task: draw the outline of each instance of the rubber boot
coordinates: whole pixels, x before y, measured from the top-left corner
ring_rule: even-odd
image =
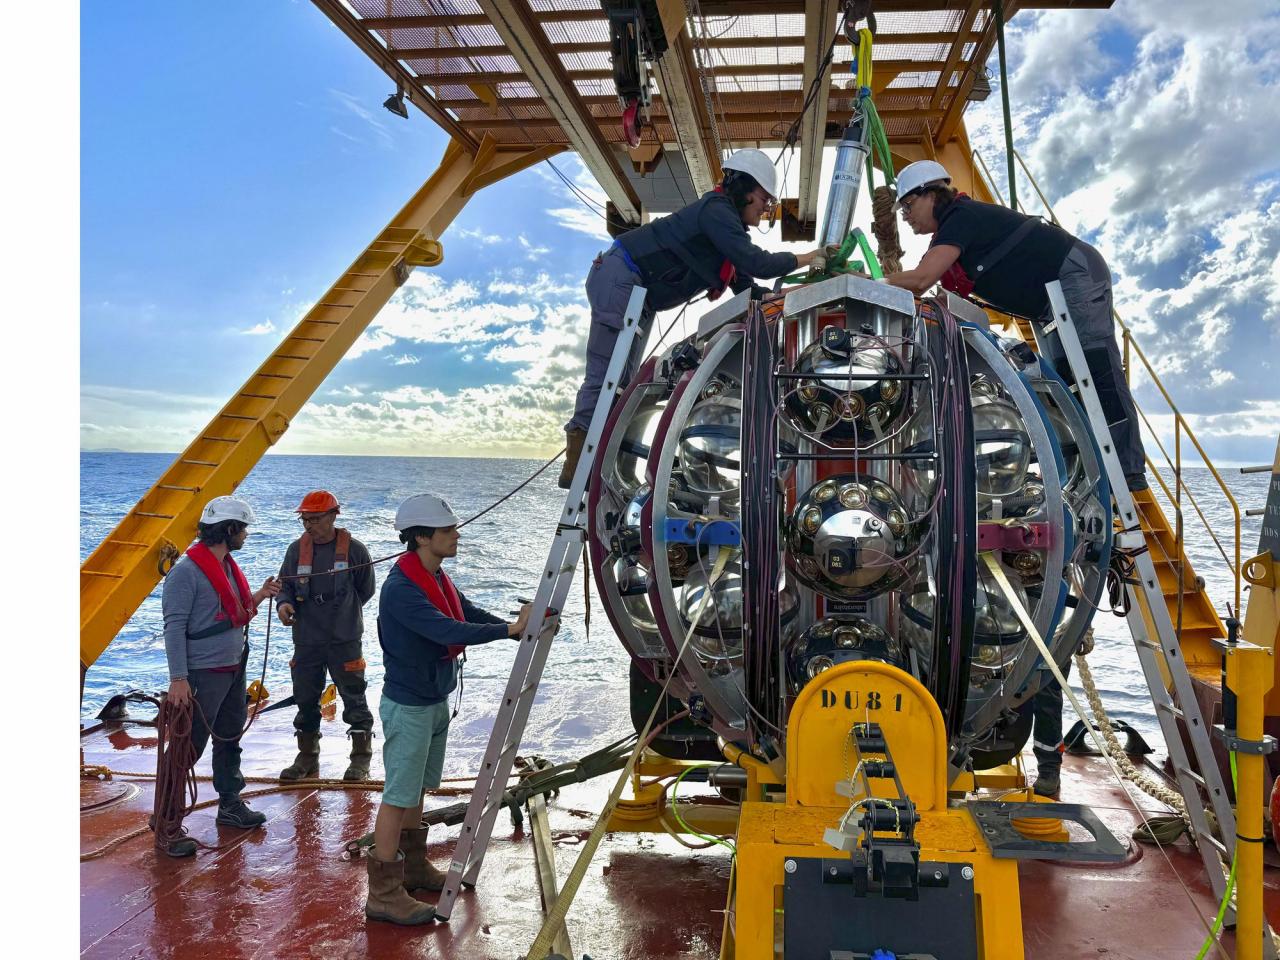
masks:
[[[566,451],[565,458],[557,485],[562,489],[569,489],[573,479],[586,437],[586,431],[578,428],[571,428],[566,431]]]
[[[1037,795],[1050,798],[1058,798],[1060,791],[1060,768],[1046,767],[1039,771],[1032,791]]]
[[[288,781],[317,778],[319,774],[319,754],[320,732],[297,732],[296,735],[299,752],[292,765],[281,771],[280,780]]]
[[[418,925],[431,922],[435,915],[434,908],[411,897],[404,888],[405,856],[398,850],[394,861],[384,861],[377,858],[375,848],[371,848],[367,857],[368,881],[368,895],[365,907],[366,919],[381,920],[402,925]]]
[[[343,775],[343,781],[360,781],[368,779],[372,755],[372,733],[368,731],[357,731],[353,730],[350,735],[352,743],[350,757],[350,763]]]
[[[400,836],[400,845],[405,857],[404,880],[405,889],[411,892],[416,890],[437,891],[442,890],[447,876],[427,860],[426,851],[428,828],[402,830]]]

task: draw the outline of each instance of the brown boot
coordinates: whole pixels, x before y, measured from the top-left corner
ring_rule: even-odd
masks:
[[[557,485],[562,489],[570,489],[586,437],[586,431],[578,428],[571,428],[566,431],[566,451],[565,458]]]
[[[383,920],[402,925],[418,925],[431,922],[435,915],[434,908],[411,897],[404,888],[405,855],[397,850],[395,861],[384,861],[377,858],[376,848],[371,848],[367,858],[368,880],[368,896],[365,907],[366,918],[372,920]]]
[[[321,736],[319,732],[306,732],[298,731],[296,735],[299,752],[292,765],[282,770],[279,778],[283,781],[318,778],[319,774],[319,745]]]
[[[402,830],[400,836],[400,845],[405,857],[404,880],[404,888],[411,892],[416,890],[437,891],[442,890],[446,879],[446,874],[437,869],[426,857],[426,849],[428,828]]]
[[[372,758],[372,733],[367,731],[357,731],[353,730],[350,735],[352,744],[350,756],[350,763],[343,775],[343,781],[360,781],[368,779],[370,766]]]

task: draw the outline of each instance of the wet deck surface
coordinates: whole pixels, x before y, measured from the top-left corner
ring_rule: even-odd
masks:
[[[524,955],[538,930],[541,917],[532,841],[502,813],[477,889],[460,897],[449,923],[411,929],[364,921],[365,864],[340,859],[344,843],[371,830],[380,794],[375,791],[306,788],[249,799],[270,818],[264,829],[245,832],[215,825],[213,808],[197,811],[187,821],[192,836],[221,848],[177,861],[155,851],[149,832],[81,865],[81,955],[96,958],[223,958],[322,957],[332,960],[369,957],[512,958]],[[1199,917],[1215,910],[1197,858],[1183,839],[1164,855],[1152,847],[1136,847],[1132,861],[1114,868],[1024,861],[1020,877],[1027,959],[1060,960],[1194,957],[1205,935]],[[607,834],[573,905],[567,925],[575,953],[596,958],[717,958],[730,867],[727,851],[689,851],[663,835]],[[81,853],[144,825],[151,808],[151,782],[116,778],[106,783],[82,782],[82,807],[103,804],[81,815]],[[1067,758],[1062,800],[1089,803],[1123,841],[1138,819],[1098,759]],[[549,806],[559,877],[565,877],[603,802],[611,777],[567,790]],[[121,771],[154,772],[154,731],[145,726],[102,729],[82,738],[85,762]],[[245,775],[273,775],[292,759],[291,710],[263,715],[246,739]],[[322,765],[324,774],[338,776],[345,765],[339,724],[327,722]],[[447,866],[459,827],[434,829],[430,853],[436,865]],[[1268,911],[1273,923],[1280,922],[1280,871],[1268,871]],[[460,742],[447,774],[479,756],[474,738]],[[214,796],[207,782],[201,784],[201,800]],[[451,797],[429,800],[431,806],[457,802]],[[267,785],[250,782],[246,793]],[[207,756],[198,771],[208,774]]]

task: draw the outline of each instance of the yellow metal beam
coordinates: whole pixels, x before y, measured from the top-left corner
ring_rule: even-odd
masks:
[[[954,90],[947,112],[934,134],[933,144],[940,148],[951,140],[960,124],[963,113],[967,105],[967,98],[977,77],[977,69],[971,69],[964,73],[958,86]],[[985,64],[996,41],[997,34],[994,16],[989,18],[984,30],[984,36],[975,49],[970,62],[977,68]],[[1011,20],[1019,9],[1027,5],[1015,0],[1010,0],[1004,5],[1006,23]],[[943,75],[939,80],[939,88],[944,87],[947,79]],[[1030,6],[1042,6],[1037,3]]]
[[[526,0],[477,0],[482,11],[490,20],[500,39],[509,49],[519,68],[515,78],[525,77],[544,100],[552,115],[558,119],[569,141],[609,198],[628,222],[639,222],[641,218],[640,199],[621,168],[617,156],[603,136],[595,119],[582,102],[571,78],[574,74],[566,70]],[[484,75],[462,76],[461,83],[498,83],[510,79],[510,75],[490,71]],[[426,81],[438,85],[447,81],[434,75]],[[613,76],[609,71],[604,71],[606,78]]]
[[[290,422],[406,278],[412,265],[436,266],[444,255],[438,240],[475,190],[543,159],[550,148],[542,147],[522,152],[498,149],[486,138],[474,156],[456,141],[451,141],[437,170],[352,264],[81,566],[81,671],[93,664],[159,581],[163,562],[174,559],[192,540],[201,508],[210,498],[231,493],[263,455],[286,432]]]
[[[718,119],[707,112],[706,101],[697,78],[693,49],[687,29],[670,38],[668,50],[654,63],[668,118],[678,133],[679,145],[696,192],[700,195],[711,190],[721,178],[721,158],[716,151],[712,128]]]

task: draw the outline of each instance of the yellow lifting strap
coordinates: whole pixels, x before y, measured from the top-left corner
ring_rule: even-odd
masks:
[[[856,86],[871,89],[873,68],[872,57],[873,36],[870,30],[864,27],[858,31],[858,40],[856,46],[857,59],[856,78]]]
[[[630,779],[665,697],[670,680],[675,675],[673,670],[658,697],[633,750],[618,778],[594,827],[572,868],[557,898],[545,915],[542,927],[525,956],[529,960],[544,960],[550,953],[557,931],[562,928],[574,898],[607,828],[626,784]],[[712,588],[726,567],[731,551],[726,547],[721,547],[713,567],[704,597],[693,617],[691,625],[679,652],[681,656],[688,645],[712,595]]]

